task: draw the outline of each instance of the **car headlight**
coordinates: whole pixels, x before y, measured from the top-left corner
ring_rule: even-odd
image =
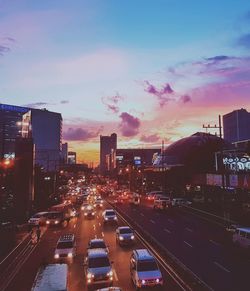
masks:
[[[160,281],[160,279],[158,277],[156,280],[156,283],[159,283]]]
[[[56,259],[60,258],[59,257],[59,254],[55,254],[54,257]]]
[[[68,253],[68,258],[72,258],[73,257],[73,253]]]
[[[58,224],[60,222],[57,220],[56,219],[55,224]]]
[[[115,215],[114,220],[117,220],[117,216],[116,217]]]
[[[83,207],[82,205],[81,210],[84,210],[84,206]]]
[[[87,213],[85,211],[84,216],[87,216]]]
[[[50,224],[50,220],[49,222],[47,219],[46,224]]]
[[[141,282],[143,285],[147,282],[143,279]]]
[[[135,237],[133,234],[131,237],[132,241]]]
[[[106,222],[108,219],[106,216],[105,218]]]
[[[92,212],[92,215],[95,215],[95,212]]]
[[[87,276],[88,279],[94,278],[94,274],[90,273],[88,273]]]
[[[106,276],[112,277],[113,275],[113,271],[112,270],[106,274],[108,275]]]
[[[100,207],[104,206],[102,205],[104,204],[100,204]]]
[[[123,240],[125,239],[121,236],[119,236],[119,240]]]

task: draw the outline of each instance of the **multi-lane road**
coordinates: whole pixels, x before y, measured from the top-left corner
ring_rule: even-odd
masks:
[[[245,255],[233,247],[229,235],[224,228],[212,222],[203,219],[191,213],[178,208],[174,208],[164,211],[159,211],[153,210],[153,204],[145,201],[144,200],[138,208],[132,207],[127,202],[121,205],[117,205],[117,209],[128,216],[133,221],[142,227],[145,232],[149,233],[152,237],[169,251],[204,282],[212,290],[224,291],[237,290],[245,291],[249,290],[249,283],[250,257]]]
[[[5,290],[12,291],[16,290],[21,291],[26,291],[31,289],[37,271],[42,264],[55,263],[53,256],[57,241],[62,234],[70,233],[74,233],[76,237],[77,251],[77,255],[72,264],[69,264],[69,291],[87,290],[86,281],[83,263],[87,248],[88,241],[93,238],[104,238],[110,250],[110,258],[113,262],[114,276],[114,286],[120,286],[124,291],[135,290],[135,288],[130,278],[129,265],[130,254],[134,248],[145,248],[142,242],[137,238],[134,246],[125,248],[118,246],[115,239],[115,232],[116,226],[103,226],[102,213],[105,208],[110,208],[110,207],[106,202],[103,209],[97,211],[97,216],[93,219],[85,219],[82,214],[77,218],[73,218],[65,228],[49,228],[45,230],[40,242],[28,252],[24,259],[22,264],[16,268],[16,274]],[[168,274],[162,266],[161,268],[164,280],[164,285],[163,290],[185,290],[178,285]],[[119,219],[118,224],[124,226],[124,222]]]

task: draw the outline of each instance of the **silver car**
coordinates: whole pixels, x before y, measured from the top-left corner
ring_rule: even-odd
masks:
[[[104,224],[109,223],[117,223],[117,219],[118,221],[116,213],[113,209],[106,209],[103,213],[103,222]]]
[[[85,265],[84,263],[85,268],[86,282],[88,287],[95,285],[102,284],[107,284],[108,286],[112,286],[113,282],[113,272],[111,262],[109,260],[107,252],[105,250],[97,249],[89,249],[85,260]]]
[[[36,226],[46,224],[46,220],[48,212],[40,212],[38,213],[37,213],[30,218],[28,222],[29,226]]]
[[[116,242],[120,245],[129,245],[134,243],[135,241],[135,236],[133,231],[130,227],[126,226],[122,226],[124,227],[118,227],[116,230]]]
[[[155,258],[153,257],[147,249],[136,249],[138,250],[134,250],[131,256],[130,261],[130,270],[131,278],[137,290],[142,288],[145,287],[149,287],[162,286],[163,284],[163,280],[162,275]]]

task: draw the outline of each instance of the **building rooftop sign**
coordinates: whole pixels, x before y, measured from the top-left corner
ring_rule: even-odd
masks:
[[[0,104],[0,110],[5,110],[12,111],[16,112],[25,113],[29,111],[29,108],[17,106],[5,104]]]

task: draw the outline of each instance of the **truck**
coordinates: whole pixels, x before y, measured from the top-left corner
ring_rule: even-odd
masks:
[[[40,267],[35,278],[31,291],[67,291],[69,290],[68,283],[68,268],[67,264],[49,264]]]

